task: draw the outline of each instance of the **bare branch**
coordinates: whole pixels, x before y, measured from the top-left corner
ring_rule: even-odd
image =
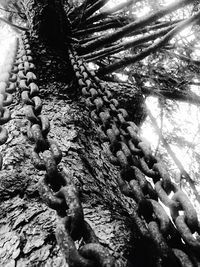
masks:
[[[75,36],[81,36],[91,34],[95,32],[99,32],[114,28],[118,28],[124,26],[122,25],[128,24],[128,21],[123,17],[118,17],[120,18],[109,19],[104,21],[97,24],[95,24],[87,28],[85,26],[84,29],[80,30],[75,30],[73,34]]]
[[[86,9],[82,17],[81,18],[82,23],[84,21],[89,17],[92,15],[98,10],[106,4],[108,0],[99,0],[97,1],[92,5]],[[75,25],[79,22],[80,18],[78,16],[78,18],[74,20],[73,25]]]
[[[189,63],[191,63],[195,65],[200,66],[200,61],[199,60],[195,60],[184,55],[179,54],[172,52],[169,53],[180,59]]]
[[[18,12],[13,10],[8,10],[0,7],[0,9],[4,11],[9,13],[13,13],[25,15],[26,14],[22,12]]]
[[[84,52],[85,51],[90,51],[90,49],[93,49],[102,47],[118,40],[130,33],[149,24],[170,13],[186,5],[190,4],[196,0],[180,0],[168,6],[153,14],[151,14],[143,18],[137,20],[119,29],[113,33],[107,35],[107,36],[99,38],[98,40],[94,41],[92,41],[86,44],[81,46],[81,50]]]
[[[133,4],[134,2],[135,4],[138,0],[137,1],[129,0],[127,2],[121,3],[110,9],[104,12],[102,12],[91,17],[86,20],[86,24],[90,24],[99,20],[101,20],[105,18],[109,15],[118,11]]]
[[[187,19],[180,23],[163,37],[158,41],[157,41],[152,45],[145,49],[139,54],[137,54],[133,56],[126,57],[123,59],[115,63],[104,68],[99,70],[99,74],[107,74],[109,73],[117,70],[143,59],[152,53],[156,51],[160,48],[170,40],[172,39],[174,35],[175,35],[186,27],[193,23],[194,23],[200,20],[200,11],[197,13],[188,19]]]
[[[181,91],[176,89],[170,90],[166,90],[164,89],[160,90],[155,88],[151,88],[144,86],[141,89],[143,94],[148,96],[149,95],[154,95],[159,97],[161,96],[167,98],[167,99],[176,100],[193,104],[199,106],[200,104],[200,96],[191,91]]]
[[[154,33],[145,35],[139,38],[129,41],[125,41],[119,44],[103,49],[99,51],[94,52],[89,54],[83,55],[84,59],[89,60],[87,59],[93,60],[94,58],[97,59],[97,58],[99,59],[106,56],[113,54],[114,54],[123,50],[126,50],[130,48],[141,44],[147,42],[151,40],[154,40],[159,37],[165,34],[174,27],[172,26],[171,26],[160,30]]]
[[[0,17],[0,20],[9,25],[10,25],[10,26],[23,31],[27,31],[30,29],[22,27],[12,23],[8,21],[3,18]]]

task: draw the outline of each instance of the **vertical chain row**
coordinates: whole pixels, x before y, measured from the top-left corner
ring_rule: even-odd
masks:
[[[90,116],[99,126],[102,140],[110,142],[110,158],[113,163],[118,164],[121,168],[121,173],[118,182],[121,192],[125,195],[134,199],[137,204],[137,209],[133,217],[140,233],[145,239],[152,241],[159,255],[162,259],[164,266],[195,266],[199,264],[200,243],[199,238],[200,230],[196,212],[194,208],[186,195],[171,179],[164,165],[156,158],[152,155],[150,147],[138,134],[138,128],[133,122],[128,120],[128,115],[125,109],[121,109],[117,100],[113,98],[109,90],[103,87],[99,80],[93,72],[89,72],[81,59],[74,53],[70,52],[69,55],[79,86],[85,99],[86,106],[90,109]],[[160,201],[169,208],[173,223],[160,203]],[[152,184],[145,178],[148,177],[152,179]]]
[[[3,125],[10,120],[11,116],[9,109],[6,107],[11,104],[13,100],[12,93],[15,92],[16,88],[16,84],[17,78],[16,73],[16,69],[13,65],[17,50],[18,42],[19,41],[15,38],[8,48],[9,52],[6,58],[6,64],[3,65],[1,70],[0,77],[0,125]],[[0,145],[2,145],[7,141],[8,135],[7,129],[3,126],[0,126]],[[1,153],[0,155],[0,171],[3,163],[3,159]]]
[[[41,197],[46,204],[51,208],[56,210],[58,215],[58,221],[56,231],[56,238],[61,250],[63,253],[69,266],[77,267],[80,266],[88,267],[97,266],[111,267],[115,265],[115,260],[99,242],[93,231],[89,225],[84,219],[83,209],[79,197],[79,193],[74,183],[73,178],[58,166],[62,158],[62,154],[56,142],[49,139],[47,135],[50,129],[50,125],[48,119],[41,114],[42,106],[42,101],[39,95],[39,89],[36,83],[37,79],[33,71],[34,67],[32,56],[30,48],[28,35],[25,33],[20,41],[16,64],[18,69],[18,86],[20,90],[26,116],[29,122],[27,133],[29,138],[34,144],[34,149],[32,155],[32,161],[36,169],[46,171],[44,178],[39,181],[38,189]],[[76,240],[81,240],[81,247],[77,250],[75,243]]]

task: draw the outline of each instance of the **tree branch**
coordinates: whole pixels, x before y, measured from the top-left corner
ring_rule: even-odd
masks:
[[[9,25],[10,25],[10,26],[23,31],[27,31],[30,29],[23,27],[19,26],[8,21],[3,18],[0,17],[0,20]]]
[[[113,33],[109,34],[105,37],[101,37],[97,40],[96,41],[92,41],[86,44],[81,46],[81,51],[85,52],[85,50],[89,51],[90,49],[94,49],[102,47],[118,40],[130,33],[149,24],[170,13],[186,5],[190,4],[196,0],[179,0],[172,4],[167,7],[163,8],[159,11],[153,14],[151,14],[143,18],[137,20],[125,26],[118,30]]]
[[[86,19],[96,12],[98,10],[104,6],[108,1],[109,0],[99,0],[86,10],[84,17]]]
[[[172,37],[180,31],[182,30],[189,25],[196,22],[200,20],[200,11],[194,15],[188,19],[187,19],[180,23],[173,29],[162,38],[158,41],[157,41],[152,45],[145,49],[139,54],[133,55],[135,56],[126,57],[123,59],[111,65],[107,66],[103,69],[100,69],[98,73],[102,75],[107,74],[111,72],[115,71],[131,64],[141,60],[143,59],[160,48],[170,40],[172,39]]]
[[[127,0],[127,2],[121,3],[110,9],[104,12],[102,12],[98,14],[94,15],[91,17],[87,19],[86,18],[86,23],[87,25],[95,22],[99,20],[101,20],[105,18],[109,15],[118,11],[133,4],[133,1],[134,0]],[[134,2],[135,3],[139,1],[139,0],[135,1]]]
[[[191,63],[195,65],[200,66],[200,61],[199,60],[195,60],[188,57],[184,55],[179,54],[172,52],[169,53],[172,54],[178,58],[189,63]]]
[[[97,1],[92,5],[85,10],[84,14],[81,19],[82,23],[83,22],[92,15],[98,10],[106,4],[108,0],[99,0]],[[75,25],[79,22],[80,18],[79,17],[73,21],[73,25]]]
[[[185,91],[180,91],[175,89],[171,91],[169,90],[163,90],[165,89],[159,90],[160,89],[151,88],[143,86],[141,89],[141,90],[143,94],[148,96],[149,95],[162,96],[168,99],[181,101],[197,105],[199,106],[200,104],[200,96],[199,96],[191,91],[183,92]]]
[[[0,7],[0,9],[6,12],[10,13],[14,13],[24,15],[26,14],[22,12],[18,12],[13,10],[8,10]]]
[[[147,32],[148,32],[159,29],[169,26],[171,26],[175,25],[180,22],[184,20],[176,20],[174,21],[161,22],[157,23],[156,21],[156,23],[152,25],[148,25],[144,28],[140,29],[138,29],[135,31],[131,32],[131,34],[127,36],[132,36],[146,33]]]
[[[169,26],[154,33],[148,34],[144,36],[129,41],[125,41],[119,44],[103,49],[99,51],[95,51],[95,52],[84,55],[83,58],[87,60],[90,59],[90,60],[99,59],[103,57],[105,57],[109,55],[114,54],[123,50],[126,50],[130,48],[141,44],[147,42],[151,40],[154,40],[159,37],[165,34],[170,30],[174,27],[173,26]]]
[[[85,28],[81,30],[75,30],[73,33],[74,36],[81,36],[91,34],[97,32],[104,31],[109,29],[122,27],[123,25],[128,24],[126,18],[122,17],[118,18],[112,19],[106,21],[100,22],[102,23],[94,24],[93,26],[86,28]]]

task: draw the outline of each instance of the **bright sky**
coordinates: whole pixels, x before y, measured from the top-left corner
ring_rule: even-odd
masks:
[[[114,7],[115,5],[116,7],[116,4],[128,2],[125,0],[119,0],[121,1],[117,0],[110,0],[102,9],[102,10],[106,10]]]
[[[177,0],[164,0],[163,3],[165,5],[169,5],[175,2]]]
[[[11,35],[12,36],[5,36],[5,38],[3,39],[1,39],[0,44],[0,71],[1,73],[4,69],[4,67],[11,51],[12,51],[15,40],[16,42],[16,37]],[[1,32],[0,30],[0,34],[1,36]]]
[[[115,5],[116,7],[116,4],[126,3],[128,1],[126,0],[111,0],[100,10],[105,11],[106,11],[106,10],[114,7]],[[139,15],[137,12],[136,16],[138,17],[141,17],[149,13],[150,12],[150,8],[147,6],[145,7],[144,8],[140,10]],[[166,6],[171,4],[175,2],[175,0],[163,0],[163,5]],[[139,0],[137,4],[139,3],[140,5]]]
[[[182,103],[180,102],[176,111],[173,112],[173,116],[175,121],[176,121],[176,125],[173,125],[165,115],[163,121],[164,125],[163,130],[163,135],[165,129],[173,134],[178,134],[183,137],[188,141],[195,144],[195,148],[196,152],[200,151],[200,135],[199,137],[200,120],[199,116],[200,114],[199,107],[195,105],[190,105],[186,103]],[[188,173],[191,169],[192,159],[190,154],[187,148],[182,148],[176,145],[173,145],[172,148],[176,155],[183,164]],[[154,148],[156,148],[158,141],[158,136],[155,132],[154,128],[152,127],[151,122],[147,121],[143,126],[142,131],[142,136],[149,140]],[[160,110],[157,98],[153,97],[148,97],[146,103],[148,107],[155,118],[158,118],[157,122],[160,127]],[[173,132],[178,130],[180,132]],[[195,171],[195,169],[192,170]]]

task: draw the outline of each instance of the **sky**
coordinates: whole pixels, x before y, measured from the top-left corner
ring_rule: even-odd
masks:
[[[1,22],[0,23],[0,67],[3,64],[6,59],[6,56],[8,52],[8,49],[10,45],[15,38],[15,32],[9,27],[11,26],[6,25]]]

